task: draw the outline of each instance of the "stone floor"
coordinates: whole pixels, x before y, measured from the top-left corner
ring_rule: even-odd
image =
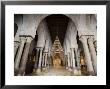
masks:
[[[42,72],[38,74],[34,74],[31,76],[37,76],[35,75],[40,76],[74,76],[73,72],[71,71],[66,70],[66,69],[62,67],[60,68],[51,68]]]

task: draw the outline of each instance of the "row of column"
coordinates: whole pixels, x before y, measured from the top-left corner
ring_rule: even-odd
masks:
[[[26,61],[27,63],[28,56],[30,45],[32,38],[30,37],[20,37],[20,44],[17,52],[15,58],[14,67],[15,75],[24,75],[25,73]],[[16,52],[16,49],[15,50]]]
[[[94,75],[95,74],[96,76],[97,72],[97,59],[96,54],[95,47],[93,39],[93,37],[89,36],[81,36],[80,41],[82,42],[85,56],[85,61],[87,66],[87,70],[89,75]]]
[[[70,52],[67,53],[67,55],[65,55],[66,63],[65,62],[66,66],[66,69],[70,70],[68,71],[73,71],[74,75],[81,75],[80,66],[80,61],[77,49],[73,48],[70,48]]]
[[[36,50],[36,58],[35,65],[33,71],[33,73],[38,74],[42,71],[44,71],[49,68],[49,53],[47,52],[43,52],[43,48],[41,47],[37,47]]]
[[[96,54],[97,50],[97,43],[96,42],[98,41],[94,41],[93,36],[81,36],[80,40],[82,43],[84,51],[86,66],[87,64],[87,73],[90,75],[96,75],[97,73],[97,58]],[[67,53],[67,55],[65,55],[66,63],[65,62],[66,66],[66,69],[73,71],[75,75],[76,70],[80,70],[80,53],[74,48],[70,48],[70,52]],[[81,71],[80,72],[81,74]]]

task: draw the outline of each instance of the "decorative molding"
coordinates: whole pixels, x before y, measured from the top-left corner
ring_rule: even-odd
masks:
[[[34,38],[30,35],[19,35],[19,37],[31,37],[32,39]]]

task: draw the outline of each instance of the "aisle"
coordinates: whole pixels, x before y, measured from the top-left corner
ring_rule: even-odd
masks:
[[[62,67],[63,68],[52,68],[46,71],[42,72],[39,74],[37,75],[40,76],[72,76],[73,74],[73,73],[69,71]]]

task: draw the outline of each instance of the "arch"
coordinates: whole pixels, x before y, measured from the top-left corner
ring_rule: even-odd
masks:
[[[37,30],[40,23],[47,17],[53,14],[45,14],[41,16],[37,16],[39,17],[39,21],[37,17],[36,17],[35,21],[36,19],[36,23],[37,25],[35,27],[35,31],[34,31],[36,34],[36,30]],[[63,15],[70,19],[75,25],[76,28],[77,26],[77,20],[74,19],[76,18],[72,18],[72,16],[68,14],[60,14]],[[76,29],[77,31],[77,28]],[[35,34],[34,33],[34,35],[35,35]]]

